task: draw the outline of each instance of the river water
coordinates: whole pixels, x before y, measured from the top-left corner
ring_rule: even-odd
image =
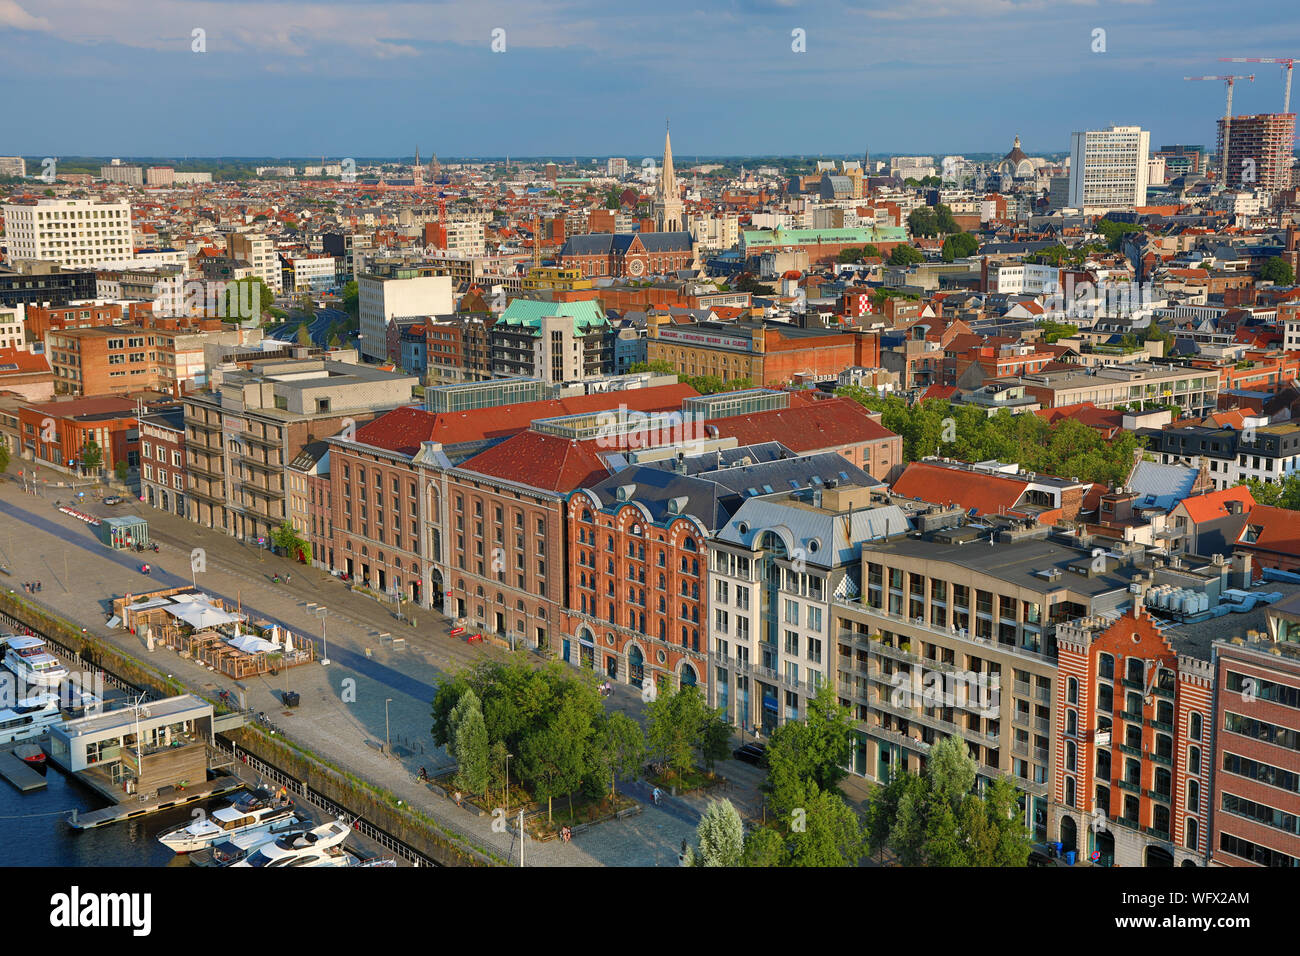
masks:
[[[226,798],[218,798],[86,831],[75,831],[65,822],[71,809],[85,811],[98,809],[108,804],[97,793],[50,766],[45,772],[47,783],[46,789],[23,793],[0,777],[0,866],[189,866],[187,857],[176,855],[156,841],[157,835],[164,830],[191,819],[195,809],[201,807],[209,811],[226,803]]]

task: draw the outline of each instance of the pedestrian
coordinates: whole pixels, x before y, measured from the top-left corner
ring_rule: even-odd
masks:
[[[653,800],[656,806],[660,805],[661,790],[656,786],[653,790]]]
[[[462,806],[462,795],[458,790],[455,794],[455,801],[457,806]]]
[[[291,574],[287,573],[286,572],[285,579],[285,583],[289,583],[291,580]]]

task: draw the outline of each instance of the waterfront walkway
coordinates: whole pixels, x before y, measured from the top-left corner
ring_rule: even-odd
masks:
[[[321,645],[320,605],[326,607],[326,635],[331,665],[307,664],[244,683],[247,707],[264,713],[289,736],[327,759],[380,786],[505,859],[519,860],[514,835],[493,832],[491,816],[479,817],[435,795],[415,778],[421,765],[432,773],[451,764],[446,755],[432,746],[430,704],[444,675],[488,655],[502,657],[511,652],[449,637],[450,622],[436,611],[416,609],[417,627],[397,618],[394,607],[353,592],[327,573],[285,559],[130,500],[115,507],[88,500],[77,508],[99,516],[138,514],[148,519],[151,538],[161,546],[160,554],[113,551],[98,542],[90,525],[56,510],[55,499],[69,500],[69,489],[54,486],[67,476],[38,468],[49,481],[38,494],[25,493],[13,474],[0,477],[0,552],[13,575],[2,584],[202,691],[237,690],[235,682],[165,648],[149,653],[140,638],[105,626],[114,596],[191,585],[190,552],[195,546],[206,549],[207,570],[195,577],[200,589],[235,602]],[[568,845],[558,840],[526,847],[525,865],[601,866],[675,866],[682,839],[692,840],[707,796],[666,797],[657,809],[649,799],[649,786],[633,782],[625,790],[645,804],[644,813],[582,831]],[[761,773],[729,760],[719,769],[737,784],[727,795],[749,816],[760,816],[762,803],[755,789]],[[640,693],[622,684],[608,703],[640,719]],[[301,706],[288,710],[280,701],[284,690],[300,693]],[[42,581],[40,594],[24,594],[22,581]],[[293,574],[290,584],[272,584],[273,575]],[[31,470],[31,462],[15,461],[9,471]],[[146,557],[154,572],[146,577],[138,570]],[[392,753],[384,753],[386,733]]]

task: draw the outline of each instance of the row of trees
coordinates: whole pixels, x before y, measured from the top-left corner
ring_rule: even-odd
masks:
[[[935,207],[922,206],[915,208],[907,217],[908,232],[913,236],[936,237],[961,232],[961,228],[956,222],[949,206],[940,202]]]
[[[957,735],[937,741],[929,751],[924,774],[901,773],[876,790],[867,811],[867,837],[873,853],[891,849],[902,866],[1025,867],[1031,848],[1031,837],[1025,826],[1017,792],[1009,777],[989,783],[982,795],[974,793],[977,765],[965,742]]]
[[[571,797],[576,790],[594,798],[614,792],[618,779],[636,778],[648,759],[683,774],[699,760],[709,766],[729,753],[731,729],[719,711],[710,710],[697,687],[684,687],[674,694],[657,695],[646,707],[646,730],[621,711],[606,712],[593,677],[553,661],[539,668],[517,661],[482,661],[442,682],[432,705],[432,739],[458,762],[454,785],[466,793],[487,795],[505,790],[508,759],[515,778],[535,799],[548,801],[548,816],[555,797]]]
[[[852,398],[871,410],[882,413],[881,425],[903,437],[905,461],[914,461],[927,456],[941,455],[967,461],[997,460],[1020,463],[1030,471],[1108,484],[1122,483],[1131,469],[1134,453],[1143,446],[1143,439],[1126,430],[1108,441],[1097,431],[1067,417],[1052,424],[1033,414],[1012,414],[1004,409],[992,416],[972,405],[956,405],[935,398],[909,406],[905,400],[895,395],[880,396],[859,386],[843,386],[835,394]]]
[[[854,811],[845,801],[837,786],[847,773],[843,768],[851,758],[852,724],[848,710],[842,707],[828,684],[809,702],[806,720],[785,722],[771,734],[767,751],[767,810],[764,823],[745,832],[739,814],[728,800],[711,803],[697,829],[697,847],[687,847],[684,863],[694,866],[797,866],[820,867],[857,865],[867,850],[865,835]]]

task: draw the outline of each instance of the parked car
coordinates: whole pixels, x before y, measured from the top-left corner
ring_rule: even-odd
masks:
[[[1027,867],[1064,867],[1069,864],[1048,844],[1034,844],[1027,860]]]
[[[757,743],[747,743],[733,751],[733,758],[755,765],[760,765],[765,758],[766,753],[766,749],[765,745]]]
[[[125,499],[124,497],[115,495],[104,497],[103,504],[108,505],[118,505],[124,503]]]

